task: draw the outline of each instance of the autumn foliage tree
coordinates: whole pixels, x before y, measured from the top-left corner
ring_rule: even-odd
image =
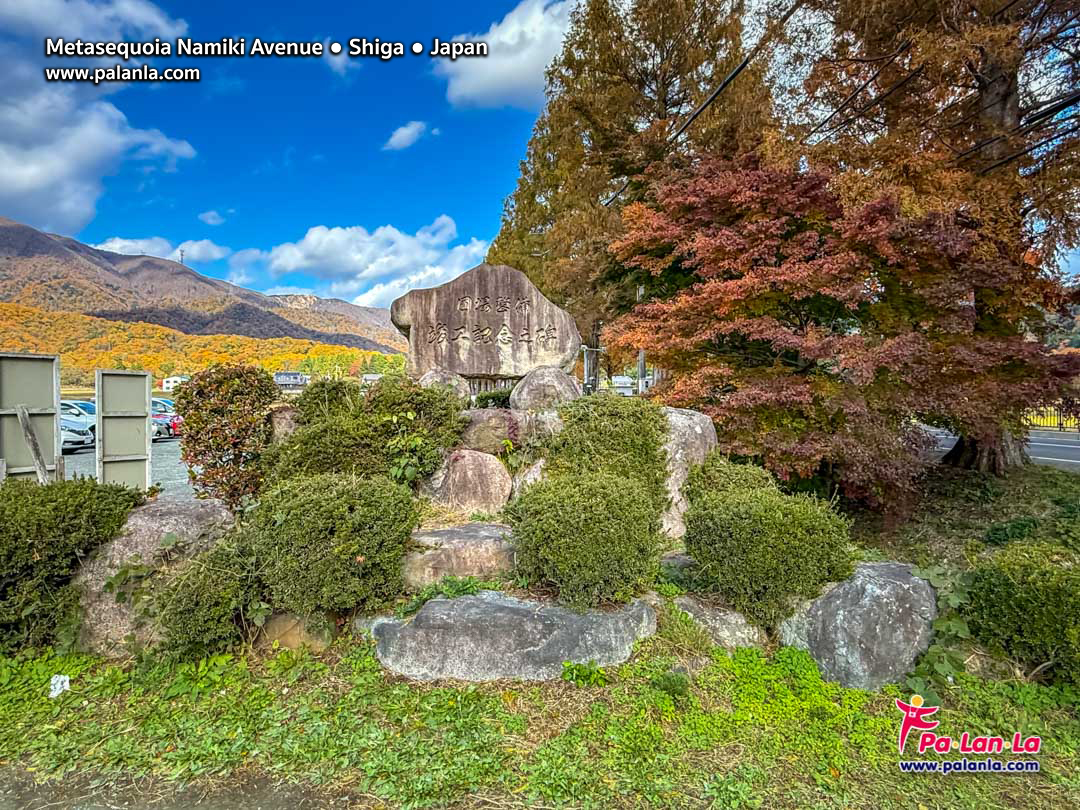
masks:
[[[612,247],[619,260],[655,275],[692,272],[694,283],[671,298],[645,303],[613,324],[606,337],[615,349],[643,348],[673,376],[660,394],[668,403],[699,408],[715,418],[721,447],[729,453],[758,458],[784,479],[823,476],[852,496],[882,502],[907,492],[925,459],[926,436],[916,419],[970,435],[993,433],[1004,423],[1020,428],[1021,409],[1058,398],[1073,370],[1044,347],[1045,311],[1060,306],[1062,287],[961,214],[937,212],[914,218],[902,215],[896,200],[888,196],[866,203],[846,205],[830,186],[830,174],[764,166],[754,159],[739,161],[706,161],[658,181],[653,204],[635,203],[623,210],[627,234]],[[975,282],[985,292],[978,312],[972,305]]]

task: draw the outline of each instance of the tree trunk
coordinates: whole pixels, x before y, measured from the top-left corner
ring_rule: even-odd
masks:
[[[942,462],[952,466],[1002,476],[1011,470],[1029,463],[1029,459],[1022,443],[1015,438],[1009,431],[1002,431],[999,435],[992,437],[974,438],[961,436],[943,458]]]

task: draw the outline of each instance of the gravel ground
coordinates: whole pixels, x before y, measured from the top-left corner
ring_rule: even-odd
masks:
[[[152,481],[162,485],[163,491],[160,497],[189,500],[194,499],[194,492],[188,480],[187,466],[180,461],[180,441],[176,439],[166,439],[153,443],[151,461],[152,467]],[[66,474],[68,478],[79,476],[95,477],[95,452],[93,448],[86,450],[81,450],[65,456]]]

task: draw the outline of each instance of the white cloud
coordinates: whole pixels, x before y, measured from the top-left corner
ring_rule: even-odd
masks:
[[[158,236],[140,238],[113,237],[91,247],[102,250],[128,255],[148,255],[179,262],[182,250],[184,262],[210,262],[225,258],[232,253],[230,248],[218,245],[209,240],[187,240],[174,247],[169,240]]]
[[[340,54],[335,55],[331,53],[329,47],[332,40],[328,37],[323,40],[324,50],[323,59],[327,65],[333,72],[339,76],[344,77],[352,70],[358,69],[361,65],[359,60],[348,57],[348,48],[344,45]]]
[[[464,57],[453,61],[446,59],[437,60],[436,74],[447,78],[447,99],[456,106],[496,107],[509,106],[531,109],[539,108],[544,101],[545,70],[550,61],[559,51],[569,24],[569,16],[574,4],[571,0],[523,0],[499,22],[492,24],[486,33],[460,34],[452,39],[482,41],[488,44],[488,57]]]
[[[370,231],[361,226],[343,227],[316,226],[309,229],[301,240],[277,245],[269,251],[267,266],[274,277],[296,273],[325,282],[319,293],[353,299],[360,304],[378,306],[386,305],[403,292],[416,286],[431,286],[443,283],[483,260],[489,243],[475,238],[464,244],[451,246],[457,237],[457,226],[452,218],[443,214],[411,235],[388,224]]]
[[[118,237],[112,237],[99,244],[90,245],[91,247],[101,250],[127,255],[145,255],[168,258],[173,251],[173,245],[165,238],[159,237],[137,238],[133,239]]]
[[[381,149],[388,150],[394,151],[406,149],[415,143],[424,133],[427,126],[424,121],[409,121],[409,122],[395,130]]]
[[[0,30],[15,37],[0,49],[0,71],[5,85],[0,100],[0,208],[6,215],[43,229],[67,233],[76,232],[94,217],[97,201],[103,192],[102,177],[115,172],[124,160],[144,161],[144,168],[174,171],[180,159],[193,157],[196,151],[187,141],[170,138],[158,130],[133,128],[121,110],[103,97],[122,89],[123,85],[95,87],[86,83],[45,83],[41,67],[57,62],[43,57],[42,36],[63,37],[97,41],[171,39],[186,32],[186,22],[174,19],[147,0],[67,0],[8,0],[0,4]]]
[[[178,259],[181,249],[184,253],[184,261],[203,262],[209,262],[226,258],[232,252],[230,248],[218,245],[207,239],[200,240],[188,240],[180,243],[174,252],[169,258]]]
[[[213,226],[221,225],[225,222],[225,218],[215,210],[209,210],[198,214],[198,219],[207,224]]]
[[[313,290],[296,286],[286,285],[271,287],[263,291],[266,295],[314,295]]]

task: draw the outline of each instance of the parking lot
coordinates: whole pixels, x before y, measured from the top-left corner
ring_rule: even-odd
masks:
[[[181,499],[194,499],[194,492],[188,480],[187,467],[180,460],[180,439],[166,439],[152,444],[152,481],[163,486],[162,496]],[[68,478],[79,476],[96,476],[94,448],[88,448],[65,456],[66,474]]]

